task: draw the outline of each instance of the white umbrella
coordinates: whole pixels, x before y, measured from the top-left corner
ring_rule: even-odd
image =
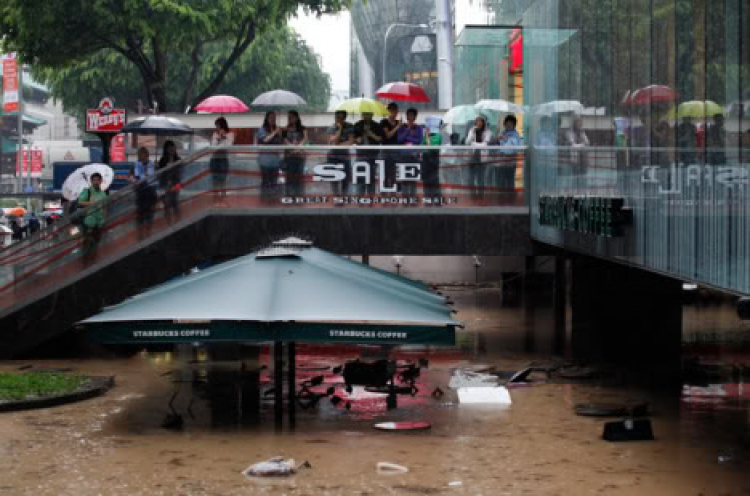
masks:
[[[563,113],[568,112],[581,113],[585,107],[580,102],[569,100],[557,100],[555,101],[546,102],[538,105],[534,108],[534,113],[542,115],[550,115],[554,113]]]
[[[260,94],[250,105],[263,106],[302,106],[307,105],[307,102],[300,96],[292,92],[284,90],[273,90]]]
[[[501,99],[482,99],[475,106],[475,108],[481,111],[493,111],[508,114],[522,114],[526,112],[523,106]]]
[[[108,189],[114,178],[114,172],[112,168],[105,164],[94,163],[80,167],[68,176],[62,187],[62,194],[64,198],[70,201],[76,200],[80,195],[90,184],[90,178],[93,174],[97,173],[102,176],[102,183],[101,188],[103,191]]]

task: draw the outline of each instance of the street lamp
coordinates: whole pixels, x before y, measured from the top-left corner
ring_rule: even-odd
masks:
[[[383,80],[383,84],[387,84],[386,77],[386,72],[387,50],[387,40],[389,35],[392,28],[397,27],[425,28],[431,27],[427,24],[422,23],[420,24],[398,23],[394,23],[389,25],[387,29],[384,37],[383,58],[383,70],[382,74]]]

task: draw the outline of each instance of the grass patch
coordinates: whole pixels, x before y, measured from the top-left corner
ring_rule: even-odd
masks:
[[[26,373],[0,372],[0,400],[19,400],[56,395],[72,392],[88,381],[87,377],[54,372],[30,372]]]

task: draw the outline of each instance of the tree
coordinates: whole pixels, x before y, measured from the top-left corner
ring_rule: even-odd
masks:
[[[350,0],[46,0],[42,2],[23,0],[4,0],[0,5],[0,30],[3,34],[3,50],[18,52],[22,61],[35,67],[62,68],[96,55],[114,57],[113,51],[136,67],[141,78],[145,99],[150,105],[157,104],[160,111],[170,110],[167,96],[171,71],[180,54],[189,54],[190,63],[178,103],[178,110],[193,105],[216,92],[224,81],[229,71],[261,33],[273,27],[279,27],[300,8],[314,14],[335,13],[347,6]],[[211,71],[207,78],[206,62],[210,55],[212,45],[221,42],[228,49],[212,62]]]
[[[290,27],[270,28],[257,39],[229,70],[216,92],[236,96],[249,104],[258,94],[272,89],[283,88],[299,94],[308,101],[307,110],[322,110],[326,108],[330,95],[330,77],[322,71],[319,58],[305,42]],[[90,57],[74,63],[63,69],[49,68],[34,68],[33,76],[50,87],[53,97],[61,101],[66,112],[80,117],[82,123],[86,109],[94,107],[102,96],[112,96],[118,106],[135,112],[142,97],[139,72],[126,58],[116,51],[105,49]],[[175,52],[167,76],[169,82],[165,96],[168,107],[180,111],[185,86],[192,73],[191,54]],[[206,48],[201,71],[196,75],[196,83],[200,86],[206,86],[232,47],[226,42],[217,42]]]

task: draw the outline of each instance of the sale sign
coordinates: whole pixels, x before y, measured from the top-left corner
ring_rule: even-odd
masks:
[[[10,53],[2,56],[3,72],[3,109],[4,113],[14,113],[19,111],[19,82],[18,63],[15,53]]]
[[[117,133],[124,127],[126,119],[126,111],[123,109],[115,109],[113,99],[104,97],[101,101],[98,109],[90,109],[87,111],[86,128],[87,132]]]
[[[27,177],[30,169],[31,177],[38,178],[42,175],[43,162],[41,149],[34,149],[30,150],[22,150],[22,160],[20,161],[16,160],[17,175],[21,177]],[[22,167],[21,171],[18,168],[19,162]]]
[[[119,134],[114,136],[111,142],[110,153],[110,162],[126,162],[126,146],[125,135]]]

